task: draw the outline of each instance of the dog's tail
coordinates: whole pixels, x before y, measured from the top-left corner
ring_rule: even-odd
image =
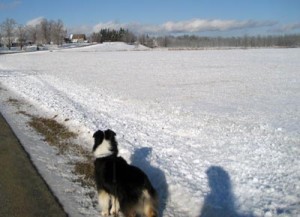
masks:
[[[146,187],[143,192],[143,211],[145,216],[148,217],[158,217],[158,198],[157,194],[155,190],[150,183],[146,186]]]

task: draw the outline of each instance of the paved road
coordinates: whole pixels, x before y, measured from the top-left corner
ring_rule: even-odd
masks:
[[[46,184],[30,161],[29,157],[14,134],[1,114],[0,115],[0,217],[65,217],[67,216],[63,209],[51,192]]]

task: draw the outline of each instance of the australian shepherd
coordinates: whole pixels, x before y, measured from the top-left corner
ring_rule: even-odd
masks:
[[[101,131],[99,130],[93,134],[94,139],[93,154],[96,159],[94,163],[95,167],[95,177],[98,194],[98,199],[102,212],[101,211],[102,216],[114,215],[118,215],[119,211],[127,217],[141,216],[154,217],[158,217],[158,208],[157,210],[158,202],[157,195],[146,174],[138,168],[127,163],[123,158],[118,156],[118,145],[115,138],[116,134],[111,130]]]

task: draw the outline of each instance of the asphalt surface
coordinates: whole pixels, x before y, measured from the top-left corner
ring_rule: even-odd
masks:
[[[1,114],[0,115],[0,216],[3,217],[65,217],[67,216],[62,207],[54,196],[45,182],[34,167],[28,155]]]

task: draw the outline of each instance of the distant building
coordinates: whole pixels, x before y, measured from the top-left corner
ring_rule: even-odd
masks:
[[[86,35],[84,34],[71,34],[70,37],[70,39],[72,43],[82,43],[86,41]]]

